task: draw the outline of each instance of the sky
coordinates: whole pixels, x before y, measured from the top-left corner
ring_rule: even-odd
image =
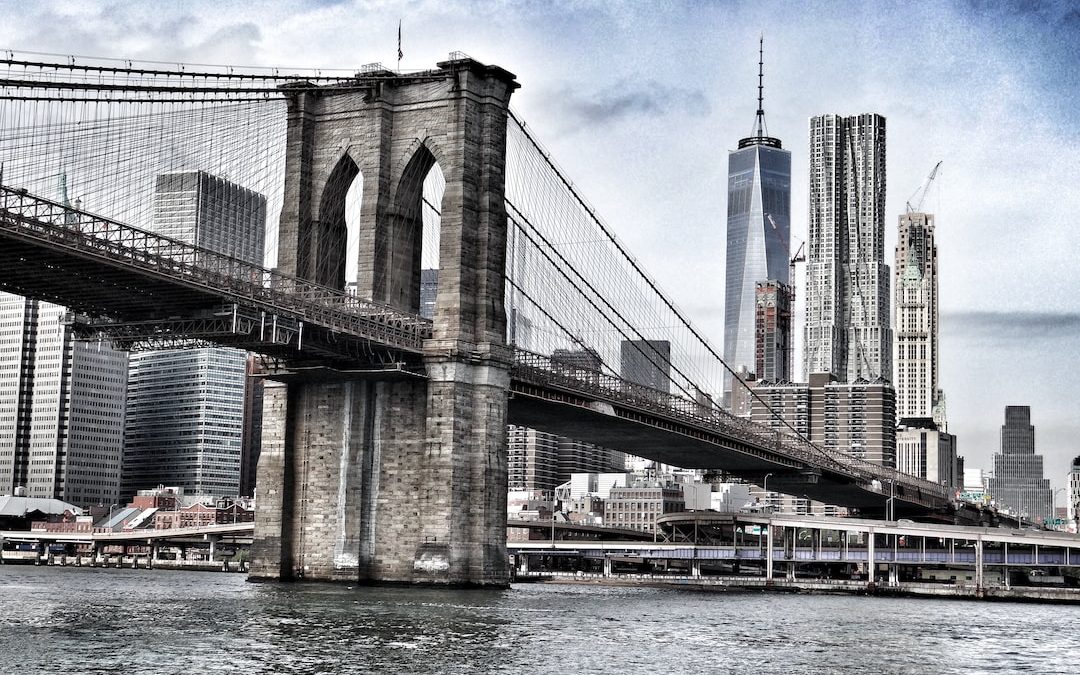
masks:
[[[314,1],[37,2],[0,0],[0,49],[186,63],[355,69],[377,61],[395,68],[399,20],[402,27],[403,70],[430,68],[454,50],[514,72],[521,84],[511,104],[597,211],[666,292],[719,349],[722,341],[727,152],[752,131],[756,104],[758,38],[765,39],[765,108],[768,131],[792,151],[792,247],[806,237],[808,120],[812,115],[875,112],[887,117],[886,259],[891,261],[899,214],[939,159],[943,166],[922,207],[936,214],[942,320],[941,384],[947,395],[949,427],[969,468],[991,469],[1006,405],[1030,405],[1046,475],[1060,488],[1080,444],[1080,234],[1073,229],[1080,202],[1080,8],[1071,2],[969,0],[965,2],[734,2],[377,0],[332,2]]]

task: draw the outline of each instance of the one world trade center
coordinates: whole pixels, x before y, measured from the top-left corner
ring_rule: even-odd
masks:
[[[756,352],[777,348],[777,340],[770,338],[769,344],[755,345],[755,318],[757,311],[756,289],[759,282],[773,282],[790,294],[789,264],[790,250],[790,191],[791,153],[783,149],[780,139],[767,135],[763,108],[763,59],[759,51],[759,92],[754,134],[739,141],[737,150],[729,152],[728,163],[727,241],[726,256],[724,358],[731,370],[755,373],[761,360]],[[777,379],[790,379],[790,365],[767,375]],[[782,347],[785,352],[790,349],[790,338],[786,337]],[[790,364],[789,354],[783,354],[783,364]],[[766,373],[756,373],[759,378],[766,377]]]

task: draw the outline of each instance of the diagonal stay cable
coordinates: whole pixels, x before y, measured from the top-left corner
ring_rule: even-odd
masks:
[[[518,217],[528,225],[551,251],[558,257],[563,266],[572,270],[574,274],[587,289],[603,303],[605,307],[629,328],[638,339],[644,341],[646,338],[586,279],[581,274],[555,247],[511,201],[505,200],[507,205],[516,213]],[[511,218],[525,236],[555,267],[572,286],[580,288],[576,282],[570,278],[562,267],[556,264],[532,236],[521,227],[516,218]],[[581,295],[626,339],[632,339],[629,335],[605,314],[603,310],[583,293]],[[693,382],[679,369],[668,360],[667,365],[688,382]],[[662,369],[661,365],[652,359],[651,356],[642,352],[654,367]],[[685,395],[692,400],[693,396],[680,384],[675,385]]]
[[[616,249],[682,324],[723,367],[737,381],[782,424],[789,429],[799,439],[829,460],[836,461],[827,451],[814,443],[785,419],[757,393],[738,377],[736,373],[712,347],[710,343],[697,331],[681,312],[666,296],[632,256],[625,249],[618,240],[580,195],[551,159],[549,153],[543,150],[538,141],[529,133],[524,124],[512,111],[508,111],[509,116],[544,160],[548,167],[558,178],[576,201]]]

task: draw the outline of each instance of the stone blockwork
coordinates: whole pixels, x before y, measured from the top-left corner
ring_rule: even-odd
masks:
[[[505,343],[504,285],[506,234],[504,183],[507,105],[516,84],[511,73],[464,58],[440,63],[437,70],[406,76],[372,77],[358,90],[300,91],[290,96],[284,205],[279,236],[279,265],[283,271],[340,288],[344,281],[344,197],[357,175],[363,178],[357,294],[416,314],[419,309],[422,186],[426,175],[437,162],[446,180],[441,213],[439,284],[432,339],[425,345],[422,368],[425,378],[381,380],[376,376],[327,382],[294,377],[267,389],[252,577],[506,586],[509,576],[505,546],[506,426],[510,355]]]

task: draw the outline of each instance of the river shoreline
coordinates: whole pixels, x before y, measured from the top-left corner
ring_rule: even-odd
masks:
[[[698,578],[683,576],[630,574],[605,576],[601,575],[565,573],[533,573],[517,576],[513,583],[569,584],[671,588],[706,592],[805,594],[810,595],[857,595],[896,598],[922,598],[998,601],[1080,605],[1080,589],[1023,586],[978,588],[968,584],[914,583],[906,582],[890,586],[857,580],[766,579],[758,577],[726,577]]]

